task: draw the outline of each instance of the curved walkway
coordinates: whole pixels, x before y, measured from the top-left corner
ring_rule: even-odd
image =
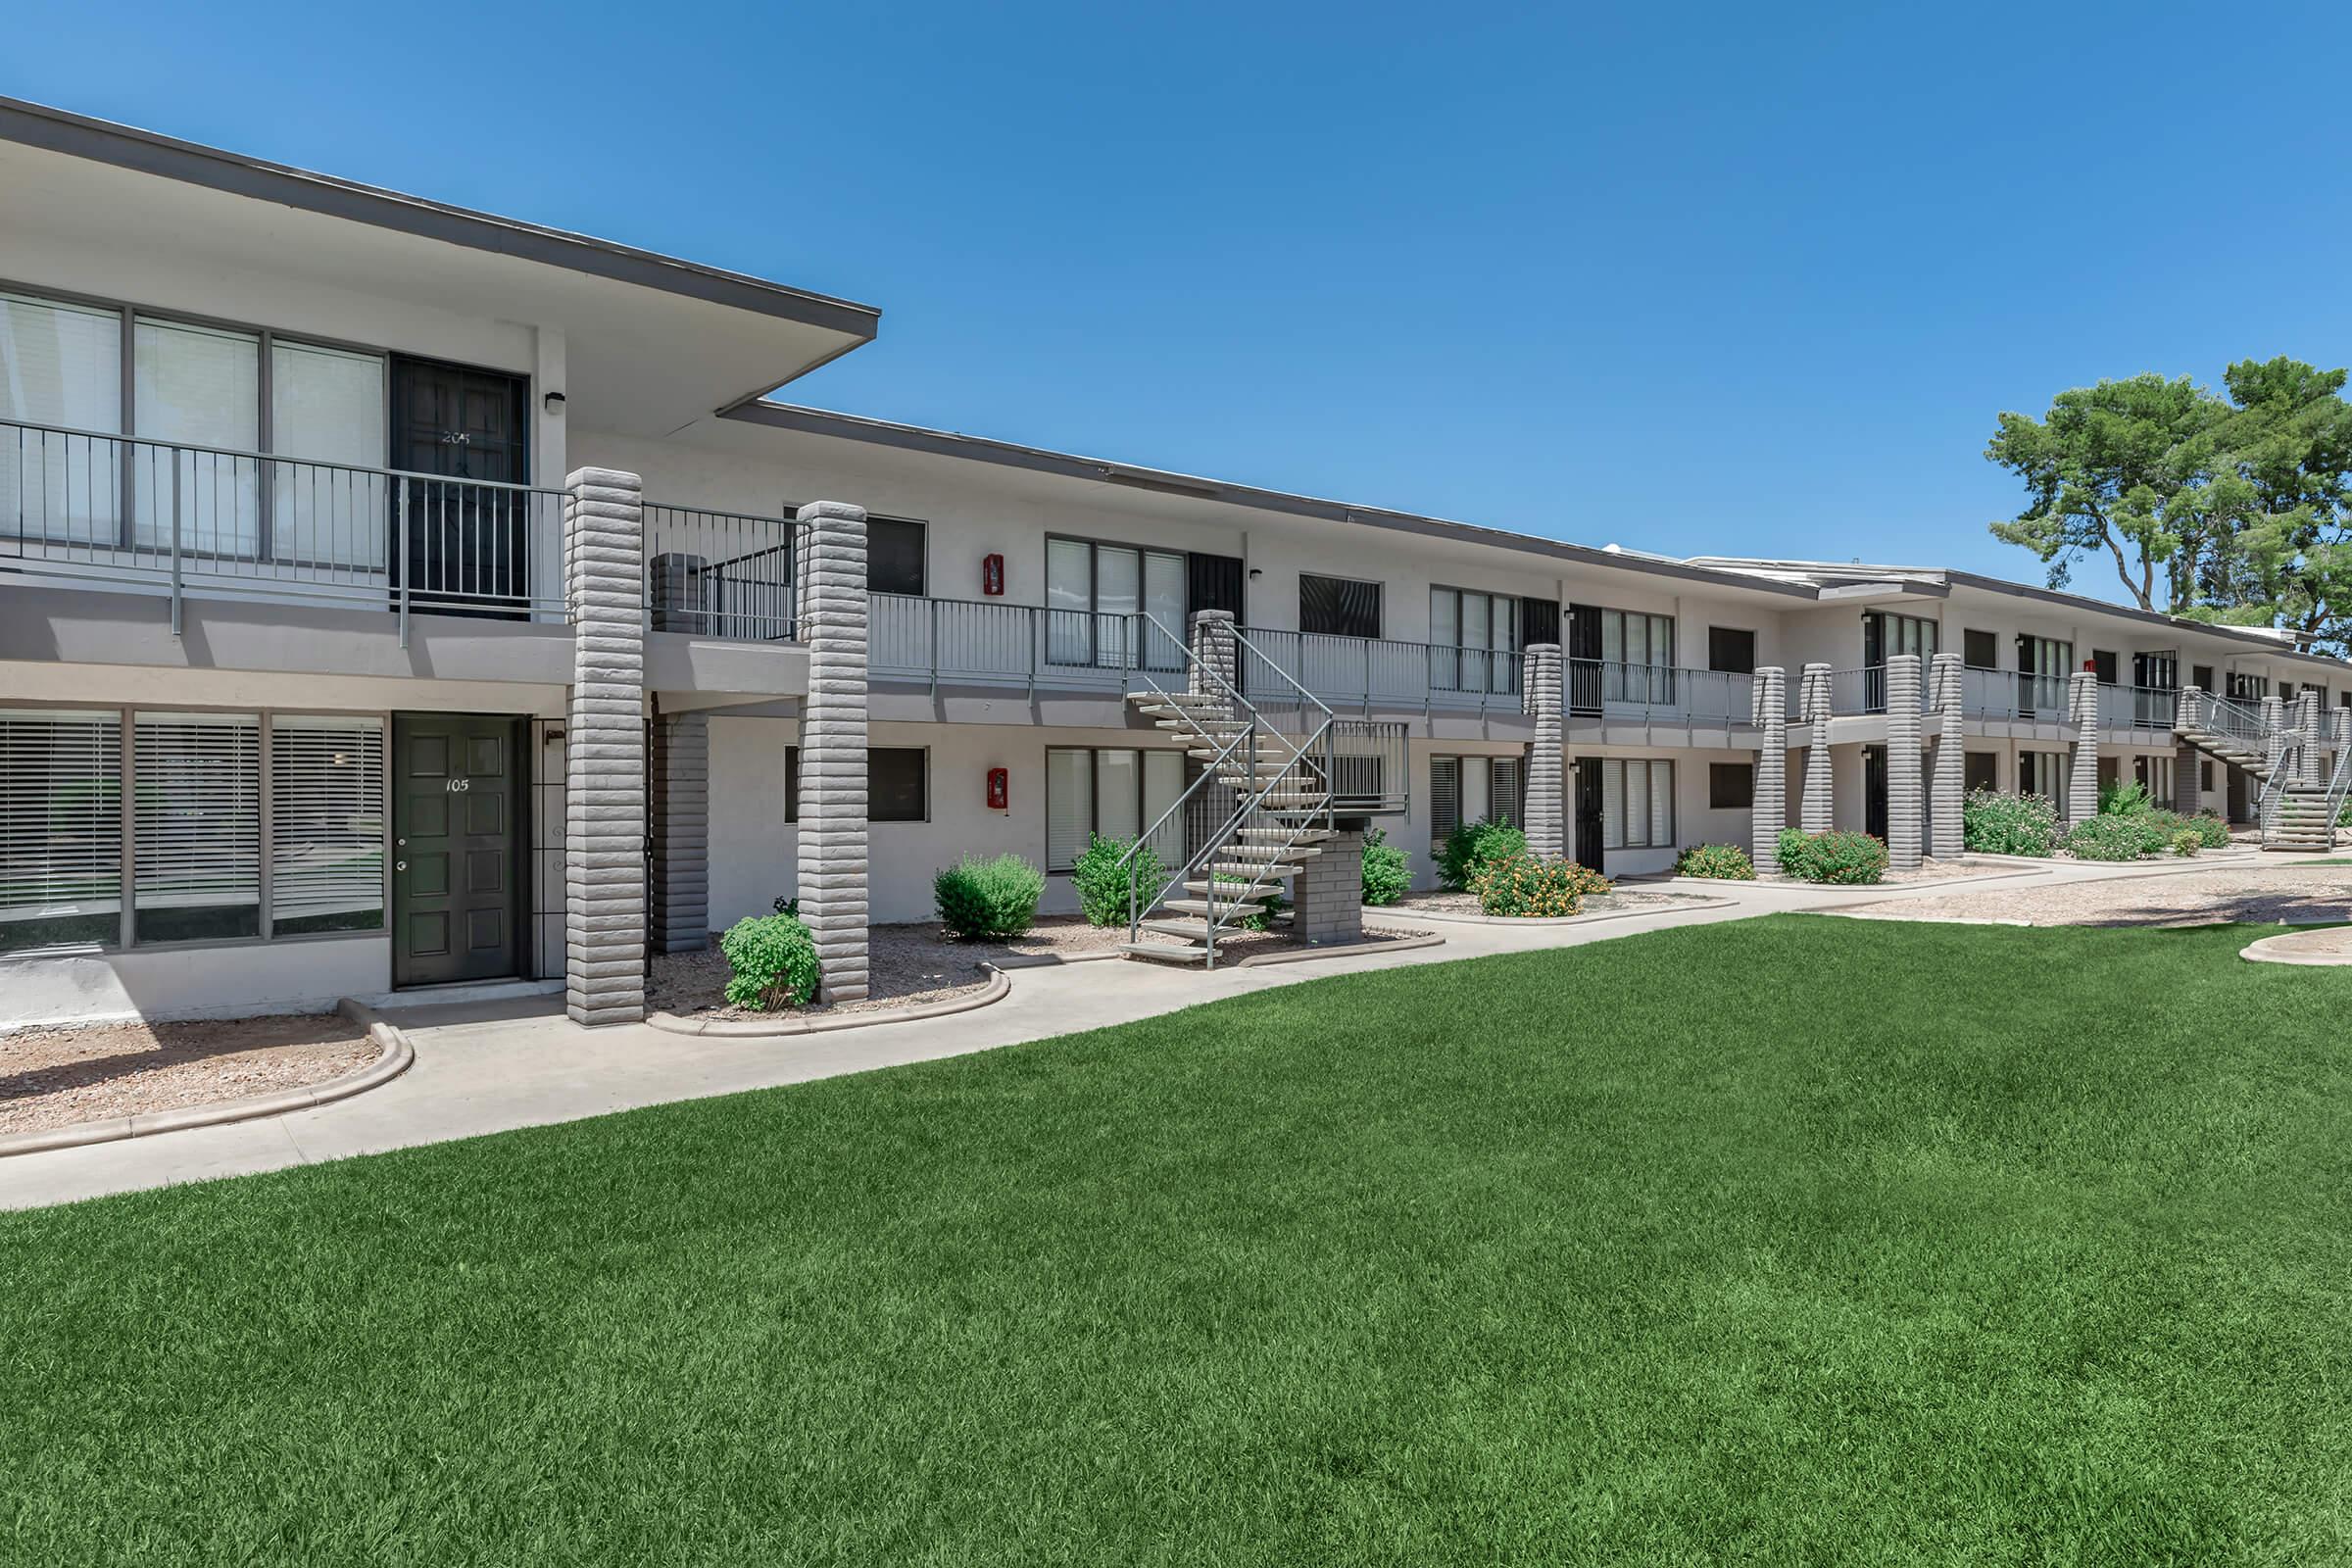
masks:
[[[0,1164],[0,1208],[32,1206],[176,1183],[269,1170],[971,1053],[1139,1019],[1205,1002],[1365,969],[1581,945],[1683,926],[1919,896],[1898,888],[1820,888],[1801,885],[1715,883],[1727,903],[1713,907],[1675,909],[1585,925],[1529,930],[1498,926],[1445,926],[1445,945],[1278,965],[1223,968],[1211,974],[1138,963],[1092,963],[1017,970],[1009,998],[978,1011],[777,1042],[679,1036],[637,1024],[583,1031],[563,1016],[561,998],[385,1010],[415,1046],[415,1063],[400,1078],[357,1099],[278,1116],[133,1141],[23,1155]],[[2035,872],[2035,882],[2155,874],[2151,869],[2059,864]]]

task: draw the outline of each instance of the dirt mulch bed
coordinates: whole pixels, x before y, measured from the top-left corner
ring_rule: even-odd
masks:
[[[2230,922],[2310,924],[2352,921],[2352,867],[2279,865],[2232,867],[2206,872],[2185,867],[2178,874],[2124,876],[2106,880],[2065,883],[2033,882],[1977,891],[1963,890],[1893,901],[1857,912],[1871,918],[1925,920],[1995,920],[2046,925],[2177,927]]]
[[[23,1132],[184,1108],[319,1083],[368,1064],[379,1054],[364,1029],[337,1013],[158,1023],[132,1022],[26,1031],[0,1037],[0,1133]]]
[[[1072,917],[1043,919],[1023,937],[994,942],[961,942],[951,939],[937,923],[876,925],[869,930],[869,997],[858,1002],[794,1009],[793,1016],[883,1010],[957,998],[984,990],[989,978],[978,966],[985,963],[1010,969],[1111,951],[1126,938],[1125,927],[1098,928]],[[714,941],[704,953],[655,956],[649,1007],[686,1017],[730,1020],[773,1018],[779,1014],[730,1005],[723,998],[730,969]]]

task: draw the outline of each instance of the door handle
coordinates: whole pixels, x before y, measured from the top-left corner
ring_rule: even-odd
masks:
[[[395,871],[406,871],[406,864],[405,860],[396,860],[393,867]]]

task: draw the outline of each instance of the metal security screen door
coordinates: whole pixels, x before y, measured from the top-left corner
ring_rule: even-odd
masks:
[[[520,773],[521,719],[504,716],[426,713],[394,714],[394,985],[408,986],[509,977],[517,973],[523,913],[520,847],[526,842],[519,819],[529,780]]]
[[[415,478],[401,483],[402,512],[395,524],[403,539],[395,566],[418,607],[444,613],[504,614],[519,612],[528,593],[531,508],[522,493]],[[408,472],[514,485],[529,483],[527,384],[521,377],[396,356],[391,362],[392,416],[390,465]]]

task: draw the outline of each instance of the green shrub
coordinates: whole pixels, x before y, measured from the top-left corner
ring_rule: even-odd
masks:
[[[1886,844],[1868,833],[1838,831],[1809,835],[1793,828],[1782,832],[1777,849],[1784,872],[1800,880],[1833,885],[1865,885],[1879,882],[1889,865]]]
[[[2131,860],[2160,853],[2169,845],[2166,829],[2148,819],[2146,813],[2094,815],[2076,824],[2063,839],[2063,848],[2078,859],[2108,861]]]
[[[1387,842],[1384,829],[1374,828],[1365,834],[1362,860],[1362,901],[1365,906],[1382,906],[1397,904],[1410,887],[1410,859],[1408,852]]]
[[[795,915],[780,914],[741,919],[721,937],[720,948],[732,971],[723,993],[728,1004],[767,1011],[804,1004],[814,997],[818,983],[818,962],[808,927]]]
[[[780,896],[773,901],[772,906],[776,914],[798,917],[800,901],[795,896]]]
[[[2172,838],[2172,849],[2175,857],[2189,858],[2199,855],[2204,843],[2199,833],[2193,828],[2184,827],[2176,831]]]
[[[941,923],[956,937],[967,940],[1019,936],[1032,928],[1045,885],[1044,873],[1018,855],[1005,854],[985,860],[967,855],[956,865],[936,872],[934,882],[935,903]]]
[[[1751,859],[1744,850],[1733,845],[1704,844],[1688,848],[1679,855],[1675,866],[1676,874],[1689,877],[1733,880],[1754,880],[1756,875]]]
[[[1131,871],[1137,910],[1146,909],[1155,901],[1168,879],[1167,868],[1149,845],[1137,851],[1132,867],[1118,864],[1135,841],[1095,835],[1073,867],[1072,880],[1085,920],[1096,927],[1128,923]]]
[[[2151,810],[2156,808],[2144,784],[2134,779],[2115,781],[2099,786],[2097,811],[2101,814],[2129,815]]]
[[[2047,858],[2054,853],[2059,835],[2057,814],[2051,801],[2039,795],[2018,796],[1979,787],[1965,795],[1962,807],[1963,847],[1968,852]]]
[[[2182,825],[2198,834],[2203,849],[2227,849],[2230,843],[2230,832],[2228,824],[2217,812],[2200,812],[2193,815],[2178,819]]]
[[[1470,890],[1478,897],[1482,910],[1488,915],[1506,917],[1562,917],[1576,914],[1582,906],[1578,889],[1586,868],[1573,862],[1546,861],[1519,853],[1491,861],[1478,870]]]
[[[1601,873],[1578,862],[1563,862],[1563,873],[1569,886],[1580,898],[1610,895],[1614,890],[1612,882]]]
[[[1510,857],[1525,856],[1527,849],[1525,833],[1509,824],[1484,820],[1456,825],[1447,835],[1440,851],[1438,867],[1442,884],[1451,890],[1474,890],[1474,878],[1489,864]]]

